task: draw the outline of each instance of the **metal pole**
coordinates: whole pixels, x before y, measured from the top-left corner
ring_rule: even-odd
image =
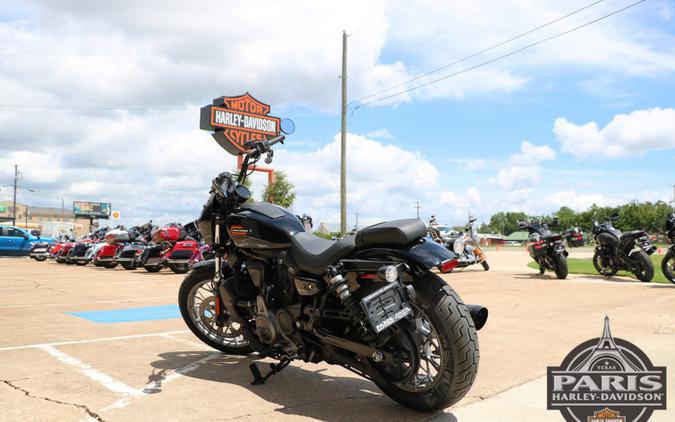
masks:
[[[64,203],[64,199],[63,197],[59,199],[61,199],[62,211],[61,215],[63,223],[64,221],[65,223],[65,212]]]
[[[15,172],[13,190],[13,209],[12,225],[15,226],[16,224],[16,203],[17,193],[18,171],[18,165],[15,165]]]
[[[342,66],[341,73],[342,91],[341,114],[341,146],[340,191],[340,229],[341,233],[346,233],[346,221],[347,217],[346,204],[346,154],[347,110],[347,33],[343,30],[342,45]]]
[[[415,207],[416,209],[417,219],[419,219],[419,211],[421,207],[419,201],[416,202],[416,207]]]
[[[28,223],[29,209],[28,205],[26,205],[25,224],[25,228],[28,229]]]

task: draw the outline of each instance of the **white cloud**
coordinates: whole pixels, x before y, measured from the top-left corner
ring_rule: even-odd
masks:
[[[545,145],[538,146],[526,141],[522,141],[520,148],[520,152],[509,156],[506,165],[498,171],[496,176],[489,179],[491,184],[500,188],[506,190],[531,186],[538,184],[541,178],[542,169],[539,163],[543,161],[550,161],[556,159],[556,154],[549,146]]]
[[[566,206],[575,210],[584,210],[594,204],[600,206],[605,206],[614,205],[620,203],[615,200],[598,193],[593,194],[581,193],[574,190],[567,190],[565,191],[560,191],[546,196],[545,200],[550,203],[558,207]]]
[[[627,114],[616,115],[606,126],[600,129],[595,121],[580,125],[575,124],[563,118],[556,119],[553,130],[561,146],[562,151],[569,153],[579,158],[618,158],[644,154],[645,152],[671,148],[675,148],[675,109],[670,108],[662,109],[657,107],[637,111]]]
[[[366,134],[366,137],[372,138],[383,139],[394,139],[394,136],[390,133],[388,129],[384,128],[381,128],[374,131],[370,132]]]

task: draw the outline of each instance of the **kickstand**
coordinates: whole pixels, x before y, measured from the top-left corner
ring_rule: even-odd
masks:
[[[276,374],[280,372],[290,364],[291,360],[287,359],[284,359],[277,364],[269,364],[271,370],[263,377],[256,363],[252,363],[248,366],[255,380],[250,384],[255,385],[260,385],[264,384],[267,379]]]

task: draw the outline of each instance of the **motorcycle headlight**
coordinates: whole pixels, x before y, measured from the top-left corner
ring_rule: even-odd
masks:
[[[453,250],[456,254],[461,255],[463,252],[464,248],[464,244],[463,239],[459,238],[455,240],[453,244]]]

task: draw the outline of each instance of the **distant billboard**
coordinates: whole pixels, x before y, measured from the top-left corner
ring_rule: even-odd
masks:
[[[92,202],[84,201],[73,201],[73,213],[77,216],[81,216],[89,218],[100,218],[109,219],[111,212],[111,204],[109,203]]]

